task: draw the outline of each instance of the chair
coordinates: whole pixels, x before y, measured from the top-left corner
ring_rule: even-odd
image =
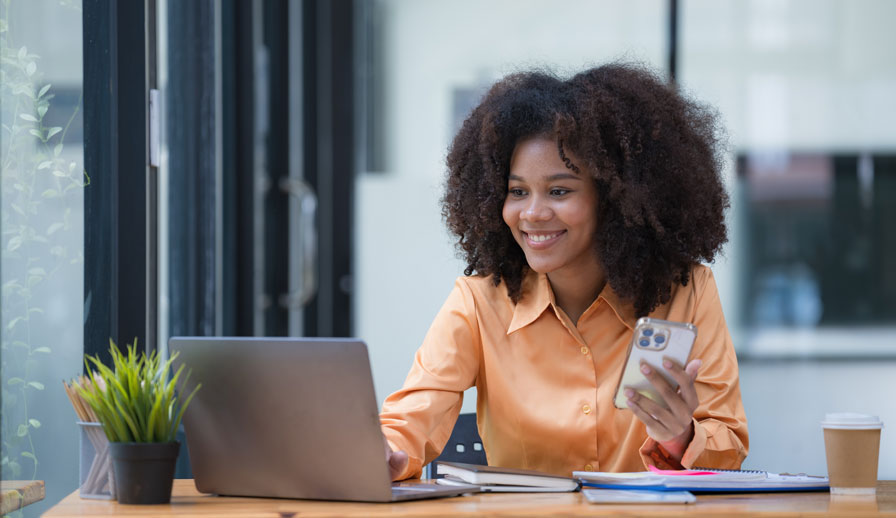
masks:
[[[476,413],[468,413],[459,415],[448,441],[441,454],[428,465],[424,473],[427,478],[441,478],[436,473],[435,467],[439,461],[450,461],[474,464],[487,465],[486,453],[483,447],[478,431]]]

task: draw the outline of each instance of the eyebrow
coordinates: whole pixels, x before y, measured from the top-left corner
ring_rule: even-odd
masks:
[[[547,178],[548,181],[569,180],[577,180],[582,181],[581,177],[575,174],[571,173],[559,173],[552,175]],[[522,177],[516,175],[510,174],[507,180],[524,181]]]

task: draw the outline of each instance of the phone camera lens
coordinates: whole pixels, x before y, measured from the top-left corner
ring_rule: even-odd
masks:
[[[656,335],[658,336],[654,337],[654,341],[658,344],[660,344],[664,343],[665,339],[665,337],[661,335]]]
[[[647,347],[650,345],[650,341],[647,339],[641,339],[639,342],[639,344],[643,347]]]
[[[653,330],[650,328],[645,328],[643,331],[643,335],[648,337],[653,335]]]

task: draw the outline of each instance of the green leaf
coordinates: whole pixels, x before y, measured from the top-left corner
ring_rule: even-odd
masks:
[[[31,352],[34,353],[38,353],[49,354],[52,352],[50,348],[45,346],[40,347],[36,348]]]
[[[52,198],[57,197],[59,196],[59,192],[54,189],[48,189],[44,191],[43,191],[41,195],[42,197],[47,198]]]
[[[40,428],[41,426],[40,420],[39,422],[38,420],[31,418],[33,419],[29,419],[29,424],[34,428]]]
[[[22,453],[21,451],[21,456],[24,457],[31,459],[36,463],[37,463],[37,459],[36,458],[32,453],[27,451],[23,451]]]
[[[27,113],[23,113],[18,116],[22,119],[31,122],[38,122],[38,119],[32,115]]]
[[[42,140],[44,140],[43,134],[39,131],[35,129],[29,129],[29,133]]]
[[[46,232],[47,235],[51,235],[59,230],[64,227],[63,223],[58,222],[49,226]]]
[[[30,381],[32,382],[28,382],[28,385],[38,390],[44,390],[45,386],[41,383],[36,381]]]
[[[54,170],[53,173],[54,176],[61,177],[67,177],[68,175],[68,174],[59,170]]]
[[[63,129],[60,127],[50,127],[48,131],[46,139],[47,138],[48,140],[50,138],[61,131]]]
[[[19,437],[23,437],[27,435],[28,433],[28,428],[25,424],[21,424],[18,426],[17,435]]]
[[[58,157],[60,154],[63,148],[63,143],[61,142],[54,147],[54,156]]]
[[[42,119],[43,119],[49,107],[47,103],[41,103],[37,108],[38,114],[41,120]]]
[[[48,160],[40,163],[37,168],[39,170],[46,169],[50,167],[53,163],[53,161],[52,160]]]
[[[51,85],[50,83],[49,83],[42,87],[38,94],[38,98],[43,97],[44,94],[50,89]]]
[[[20,384],[24,384],[24,380],[22,378],[16,377],[12,377],[14,378],[10,378],[7,382],[8,385],[12,386]]]
[[[8,330],[12,330],[18,323],[24,321],[25,317],[20,316],[13,319],[7,324],[7,328]]]
[[[19,49],[19,50],[17,54],[18,59],[21,60],[25,59],[27,55],[27,48],[24,46]]]
[[[39,267],[35,267],[28,270],[28,274],[33,275],[42,275],[40,276],[46,275],[46,271],[43,268]],[[38,309],[36,308],[31,308],[34,309]]]
[[[32,62],[29,62],[25,69],[28,76],[32,76],[36,71],[37,67],[36,63],[34,61],[30,61]]]

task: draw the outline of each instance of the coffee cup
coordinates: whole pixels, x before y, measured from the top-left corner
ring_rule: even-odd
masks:
[[[880,436],[883,425],[878,416],[853,413],[829,413],[821,423],[824,431],[825,448],[828,474],[832,495],[872,495],[876,493],[879,452]]]

